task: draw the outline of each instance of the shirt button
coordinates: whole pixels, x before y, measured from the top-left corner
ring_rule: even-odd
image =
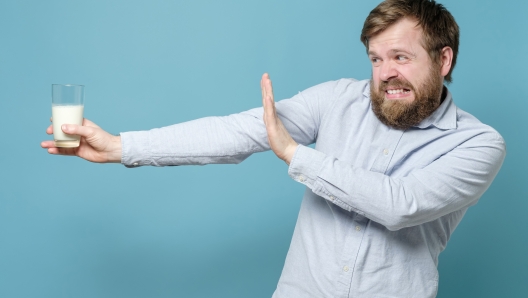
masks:
[[[389,151],[388,149],[384,149],[383,151],[384,155],[388,155]]]
[[[344,272],[348,272],[349,271],[349,267],[348,266],[344,266],[343,269]]]
[[[139,165],[136,161],[134,164],[133,162],[133,166],[138,166]]]
[[[306,180],[304,176],[300,175],[302,176],[299,176],[299,180],[300,182],[304,182]]]
[[[360,231],[361,229],[361,227],[360,226],[356,226],[355,229],[356,231]]]
[[[330,198],[330,200],[334,201],[335,199],[335,197],[333,196],[328,197]]]

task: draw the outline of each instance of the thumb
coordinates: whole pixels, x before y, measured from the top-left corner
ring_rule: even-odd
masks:
[[[79,135],[85,138],[87,138],[91,137],[96,134],[96,130],[92,127],[87,126],[83,126],[72,124],[63,124],[61,127],[62,131],[68,134],[77,135]]]

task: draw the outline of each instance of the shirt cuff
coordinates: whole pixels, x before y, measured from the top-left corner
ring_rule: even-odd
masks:
[[[150,158],[149,149],[149,140],[148,131],[138,131],[136,132],[124,132],[120,133],[121,138],[122,152],[121,163],[125,166],[131,168],[153,164]]]
[[[299,144],[290,163],[288,170],[288,174],[292,179],[305,185],[312,190],[313,193],[348,211],[352,211],[352,207],[336,194],[336,190],[334,186],[327,189],[319,177],[324,170],[324,165],[327,155],[314,149],[300,145]],[[357,212],[362,215],[365,214],[358,210]]]
[[[317,179],[319,173],[322,167],[325,154],[313,149],[299,144],[293,156],[288,169],[288,175],[294,180],[303,184],[312,189]]]

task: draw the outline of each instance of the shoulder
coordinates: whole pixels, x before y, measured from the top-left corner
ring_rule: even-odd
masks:
[[[340,93],[352,89],[364,91],[365,87],[368,87],[369,80],[359,80],[352,78],[341,78],[343,79],[333,80],[321,83],[306,89],[305,91],[313,90],[328,91],[326,92]]]
[[[473,115],[457,107],[456,115],[457,119],[457,126],[452,135],[454,140],[456,140],[458,144],[454,149],[458,152],[469,152],[464,156],[469,159],[478,159],[489,164],[491,166],[496,166],[496,169],[500,168],[505,158],[507,151],[505,141],[499,132],[492,127],[483,123]]]
[[[324,82],[306,89],[300,92],[302,96],[307,97],[315,97],[327,99],[332,99],[337,100],[346,98],[347,100],[352,98],[356,99],[366,97],[368,97],[370,92],[369,89],[369,84],[370,80],[359,80],[351,78],[342,78],[342,79]]]
[[[470,134],[474,137],[482,141],[490,141],[505,144],[504,139],[499,132],[492,127],[488,125],[483,123],[473,115],[465,111],[458,107],[456,107],[457,132],[461,133]]]

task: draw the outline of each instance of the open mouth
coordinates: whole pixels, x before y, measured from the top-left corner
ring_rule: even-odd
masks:
[[[394,94],[403,94],[401,95],[409,94],[411,90],[407,89],[401,88],[403,89],[394,89],[386,90],[386,93],[389,94],[393,95]]]

